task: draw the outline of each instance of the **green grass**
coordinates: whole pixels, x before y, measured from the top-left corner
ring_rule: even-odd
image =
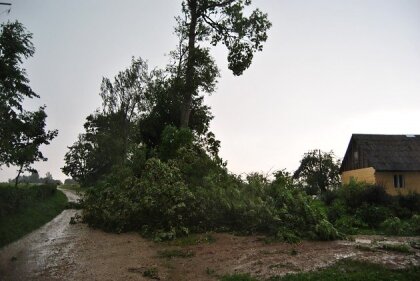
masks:
[[[210,233],[207,233],[203,234],[189,234],[188,236],[177,238],[174,240],[166,242],[165,243],[172,246],[185,246],[203,244],[210,244],[215,242],[216,240]]]
[[[390,269],[380,265],[370,264],[365,262],[361,262],[348,260],[338,262],[337,264],[318,271],[304,273],[290,274],[283,277],[274,277],[267,280],[272,281],[357,281],[361,280],[366,281],[389,281],[393,280],[404,281],[420,280],[420,267],[396,270]],[[248,279],[235,279],[238,281]]]
[[[402,244],[384,244],[380,247],[383,249],[388,251],[392,251],[401,253],[405,253],[407,254],[412,253],[412,251],[408,245]]]
[[[148,268],[143,272],[143,276],[146,277],[147,277],[151,279],[160,280],[158,273],[158,269],[153,267],[154,268]]]
[[[168,249],[166,250],[158,251],[158,256],[161,258],[167,258],[169,259],[177,257],[183,258],[187,258],[192,257],[196,254],[194,252],[190,250],[172,249]]]
[[[232,275],[228,275],[224,276],[219,280],[222,281],[257,281],[259,280],[252,277],[248,274],[234,274]]]
[[[0,248],[18,239],[36,229],[51,220],[63,210],[67,202],[67,198],[63,192],[57,190],[53,195],[47,198],[33,202],[27,205],[22,209],[15,213],[0,217]]]

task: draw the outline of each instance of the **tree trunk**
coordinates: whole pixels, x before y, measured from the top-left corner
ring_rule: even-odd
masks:
[[[15,188],[17,188],[20,174],[22,173],[23,165],[21,165],[19,170],[18,173],[18,174],[15,180]]]
[[[180,122],[180,127],[184,128],[188,127],[189,123],[190,116],[193,96],[196,90],[197,90],[194,81],[195,72],[194,74],[195,55],[195,51],[196,31],[198,15],[197,4],[197,0],[188,0],[188,6],[191,17],[191,21],[189,25],[188,40],[188,56],[186,65],[186,69],[185,88],[183,94],[182,102],[180,110],[181,111]]]

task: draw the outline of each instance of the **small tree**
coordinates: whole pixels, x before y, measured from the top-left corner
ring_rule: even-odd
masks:
[[[86,141],[85,135],[79,135],[78,139],[72,146],[68,147],[69,151],[65,155],[65,166],[61,169],[65,175],[69,175],[76,181],[82,184],[85,184],[89,182],[90,174],[92,173],[91,168],[87,165],[92,152],[93,148],[92,144]]]
[[[324,192],[328,189],[338,185],[340,181],[339,175],[340,161],[336,159],[334,154],[332,151],[328,152],[323,152],[320,150],[313,150],[304,154],[299,167],[294,173],[293,178],[298,180],[305,188],[308,194],[314,195],[320,192]]]
[[[18,174],[15,181],[15,185],[17,186],[20,174],[25,171],[37,171],[30,166],[35,162],[41,160],[45,161],[48,159],[39,151],[39,147],[43,144],[49,144],[52,139],[57,136],[58,130],[49,131],[45,131],[45,120],[47,116],[45,112],[45,106],[41,107],[36,111],[32,112],[24,110],[22,104],[25,97],[28,98],[39,97],[28,85],[29,81],[26,75],[25,69],[21,68],[23,58],[31,57],[34,53],[34,48],[31,42],[32,34],[27,32],[21,23],[17,22],[1,24],[0,39],[0,136],[0,165],[13,166],[18,166]]]

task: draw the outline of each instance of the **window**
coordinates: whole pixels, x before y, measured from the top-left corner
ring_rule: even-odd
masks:
[[[394,175],[394,187],[396,188],[400,188],[404,187],[404,179],[403,175]]]

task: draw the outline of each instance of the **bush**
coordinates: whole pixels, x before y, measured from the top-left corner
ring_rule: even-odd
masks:
[[[393,217],[386,220],[381,224],[381,228],[383,229],[386,234],[391,235],[401,235],[406,233],[408,229],[408,224],[402,221],[398,218],[397,217]]]
[[[328,211],[328,217],[330,221],[334,223],[336,221],[344,216],[348,213],[347,207],[344,201],[339,199],[333,201],[331,205],[329,206]]]
[[[161,234],[166,233],[170,238],[174,238],[178,232],[188,233],[188,230],[184,226],[190,214],[190,204],[193,199],[193,195],[186,187],[181,178],[180,171],[176,168],[155,158],[152,158],[147,161],[143,176],[139,179],[133,177],[121,178],[121,182],[116,185],[112,185],[105,183],[102,187],[95,189],[91,189],[87,192],[84,203],[84,219],[89,225],[102,228],[106,230],[119,232],[131,230],[142,230],[147,233],[150,230],[158,230]]]
[[[410,233],[415,233],[415,226],[408,229],[408,225],[401,221],[399,226],[404,228],[399,230],[391,225],[397,223],[393,217],[408,220],[414,215],[419,214],[420,207],[420,195],[414,193],[407,195],[391,196],[386,193],[383,187],[374,185],[368,185],[364,183],[352,182],[335,191],[330,191],[322,195],[321,199],[325,202],[328,207],[328,219],[341,231],[347,234],[357,234],[360,229],[385,227],[388,234],[403,235]]]
[[[359,207],[356,211],[356,215],[355,216],[367,224],[371,227],[377,227],[388,218],[391,216],[391,212],[389,208],[382,206],[373,205],[369,205],[365,202],[363,205]]]
[[[4,184],[0,184],[0,217],[15,213],[24,208],[29,204],[36,201],[42,201],[54,195],[56,191],[56,185],[28,185],[15,187],[14,185]]]
[[[367,228],[368,227],[366,223],[365,223],[359,219],[355,218],[354,216],[344,215],[335,221],[335,226],[340,232],[352,235],[354,235],[358,233],[359,229]]]
[[[413,215],[409,221],[410,232],[415,235],[420,235],[420,215]]]
[[[389,205],[392,201],[392,197],[386,193],[385,189],[381,186],[375,185],[368,185],[364,183],[354,182],[353,181],[339,189],[338,193],[338,197],[345,201],[346,205],[350,208],[358,208],[364,204],[371,205]]]
[[[396,198],[397,203],[398,201],[398,206],[405,209],[408,216],[408,218],[415,214],[420,214],[420,194],[418,193],[410,193],[407,195],[398,195]]]
[[[182,136],[175,146],[181,145],[174,154],[171,149],[160,149],[170,158],[164,161],[155,157],[147,160],[141,173],[133,173],[132,167],[116,167],[101,184],[87,191],[84,203],[84,219],[89,225],[116,232],[129,231],[139,231],[158,240],[168,240],[194,232],[217,231],[229,231],[246,234],[263,233],[273,236],[282,241],[295,242],[303,238],[328,240],[338,238],[338,233],[328,221],[323,205],[318,203],[301,191],[293,188],[287,174],[277,172],[275,181],[269,181],[265,176],[255,173],[248,176],[246,181],[234,175],[229,174],[219,159],[211,157],[193,143],[188,144],[186,132],[178,133],[172,129],[165,130],[165,139],[169,136]],[[171,141],[165,141],[165,146],[171,146]]]

